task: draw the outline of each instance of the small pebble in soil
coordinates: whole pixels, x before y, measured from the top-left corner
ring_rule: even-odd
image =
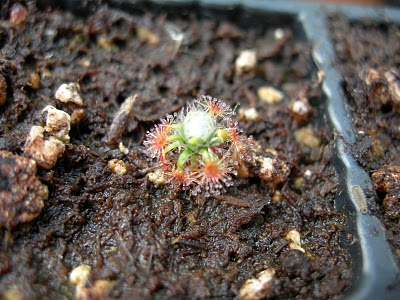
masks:
[[[258,176],[267,183],[270,187],[274,187],[279,184],[286,181],[290,173],[290,169],[289,165],[285,162],[277,158],[263,157],[257,156],[255,159],[257,164],[259,165],[259,172]]]
[[[292,249],[299,250],[303,252],[305,252],[304,248],[301,247],[301,242],[300,233],[296,230],[292,230],[288,232],[285,237],[286,239],[292,241],[289,243],[289,247]]]
[[[160,38],[157,34],[153,32],[149,29],[144,27],[139,27],[136,29],[136,33],[139,40],[148,45],[153,46],[157,46],[160,42]]]
[[[70,129],[70,119],[71,119],[69,114],[61,110],[56,109],[54,106],[48,105],[43,109],[43,113],[45,113],[46,123],[45,130],[56,137],[58,139],[65,143],[68,143],[70,139],[69,133]]]
[[[127,155],[129,154],[129,150],[128,147],[126,147],[121,141],[119,144],[119,150],[122,154]]]
[[[284,94],[279,90],[272,87],[266,86],[261,86],[263,87],[259,87],[257,91],[258,98],[265,103],[270,104],[275,104],[281,102],[284,96]]]
[[[71,284],[76,285],[85,285],[89,277],[92,270],[91,266],[87,265],[81,265],[79,266],[74,268],[71,272],[69,276],[69,280]]]
[[[399,74],[396,70],[392,69],[385,72],[384,75],[388,83],[389,93],[391,97],[391,101],[394,107],[397,111],[398,112],[400,112],[400,76]]]
[[[41,71],[41,78],[44,79],[49,78],[47,77],[52,77],[52,72],[47,68],[43,68]]]
[[[311,178],[313,174],[311,170],[307,169],[304,173],[304,178],[307,180],[311,179]]]
[[[369,86],[374,82],[378,81],[380,77],[380,75],[378,71],[372,68],[371,68],[367,70],[365,75],[364,78],[365,83]]]
[[[364,75],[364,80],[368,87],[369,93],[368,101],[370,102],[372,107],[377,107],[387,106],[390,102],[390,97],[388,89],[388,84],[381,71],[373,69],[367,69],[365,77]]]
[[[283,196],[281,192],[279,190],[275,190],[273,193],[272,197],[271,198],[273,202],[281,202],[283,200]]]
[[[92,270],[91,266],[87,265],[82,265],[77,267],[72,270],[69,276],[69,280],[71,284],[75,285],[75,299],[90,299],[94,300],[101,299],[106,291],[110,288],[113,282],[109,280],[96,280],[93,284],[87,285]]]
[[[35,89],[35,90],[39,88],[40,84],[40,77],[38,73],[36,72],[31,72],[29,75],[30,79],[29,82],[29,86],[34,89]]]
[[[320,146],[321,142],[321,139],[317,136],[312,128],[308,126],[309,127],[303,127],[295,131],[295,138],[297,142],[301,145],[304,145],[312,148],[316,148]]]
[[[248,166],[244,163],[239,163],[238,166],[235,167],[235,169],[237,172],[237,176],[240,178],[247,178],[252,177],[253,174],[250,171]]]
[[[86,115],[86,113],[84,109],[76,109],[74,110],[73,111],[71,115],[70,122],[70,123],[72,126],[77,125],[85,119]]]
[[[8,300],[20,300],[24,299],[23,293],[19,290],[15,288],[11,288],[6,290],[1,294],[3,298],[1,299]]]
[[[400,112],[400,76],[396,70],[391,68],[381,68],[377,69],[369,68],[364,73],[363,79],[369,89],[369,96],[368,100],[372,102],[372,104],[378,104],[384,107],[393,107],[394,111]]]
[[[107,37],[103,36],[100,36],[97,41],[97,45],[99,46],[108,52],[111,52],[115,47],[113,45],[112,41],[110,41]]]
[[[294,178],[293,185],[294,187],[297,191],[301,191],[302,190],[305,183],[305,178],[301,176],[298,176]]]
[[[175,45],[175,54],[177,53],[182,45],[185,44],[186,35],[179,27],[172,24],[173,23],[169,23],[165,25],[165,30],[169,37]]]
[[[281,28],[277,28],[274,32],[274,38],[275,40],[279,40],[283,39],[285,35],[285,31]]]
[[[127,173],[127,169],[125,163],[121,160],[117,159],[113,159],[108,162],[108,166],[113,173],[120,175],[124,175]]]
[[[2,105],[6,102],[7,98],[7,84],[6,80],[4,76],[0,74],[0,105]]]
[[[89,286],[76,286],[75,297],[77,299],[82,299],[99,300],[104,298],[104,295],[107,290],[113,285],[113,282],[109,280],[96,280],[94,283]]]
[[[254,70],[256,66],[257,62],[257,58],[256,51],[254,50],[243,50],[236,59],[235,62],[235,69],[237,74],[240,75]]]
[[[79,93],[80,89],[78,84],[74,83],[63,83],[57,90],[54,97],[64,103],[72,102],[79,106],[83,106],[83,101]]]
[[[274,269],[268,269],[263,271],[258,274],[257,278],[248,279],[241,287],[239,293],[241,299],[246,300],[256,300],[268,297],[272,289],[274,278],[275,280],[275,273],[276,273]]]
[[[317,73],[317,75],[318,83],[321,84],[325,78],[326,75],[325,74],[323,71],[319,70]]]
[[[309,119],[312,114],[312,109],[310,105],[309,104],[307,99],[303,97],[303,98],[293,101],[289,103],[289,109],[291,116],[295,121],[297,124],[301,125],[307,123]]]
[[[28,21],[29,17],[29,15],[28,11],[26,7],[18,3],[16,3],[11,7],[10,14],[10,20],[11,24],[18,27],[19,26],[25,25]]]
[[[261,118],[255,108],[245,108],[247,109],[241,108],[238,113],[240,119],[246,122],[247,121],[254,121],[256,122],[261,120]]]
[[[45,137],[45,130],[43,127],[34,125],[31,129],[25,142],[24,151],[27,156],[35,160],[39,166],[45,169],[51,169],[56,163],[58,158],[62,155],[65,150],[65,144],[61,141],[52,136],[47,139]]]
[[[0,150],[0,227],[11,227],[24,222],[28,222],[36,218],[40,213],[44,205],[44,201],[48,196],[48,188],[40,182],[36,175],[37,168],[34,160],[12,154],[11,152]]]
[[[164,172],[160,169],[159,169],[154,172],[148,173],[148,177],[149,181],[155,184],[156,185],[161,186],[166,184],[167,180],[167,179],[164,174]]]

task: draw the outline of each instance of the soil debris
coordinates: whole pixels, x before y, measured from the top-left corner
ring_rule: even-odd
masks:
[[[382,192],[388,192],[391,190],[400,188],[400,166],[391,165],[388,165],[384,166],[380,169],[372,173],[372,179],[375,183],[377,187],[377,191]]]
[[[235,62],[236,73],[239,75],[252,71],[255,69],[257,62],[257,56],[255,51],[253,50],[243,50],[236,59]]]
[[[0,74],[0,106],[4,104],[6,102],[7,98],[7,84],[6,80],[4,76]]]
[[[127,169],[125,163],[121,160],[117,159],[113,159],[108,162],[108,166],[113,173],[120,175],[124,175],[127,173]]]
[[[79,93],[80,89],[79,85],[76,83],[63,83],[57,90],[55,94],[55,98],[65,103],[71,102],[79,106],[83,106],[83,101]]]
[[[6,151],[0,150],[0,223],[0,227],[12,227],[18,224],[31,221],[39,215],[44,205],[43,201],[47,199],[48,195],[48,188],[40,182],[36,175],[36,164],[34,160],[19,156]]]
[[[73,285],[77,285],[85,286],[92,270],[91,266],[87,265],[80,265],[72,270],[69,276],[69,280]]]
[[[400,166],[386,165],[372,174],[372,179],[376,186],[376,190],[384,195],[382,202],[382,206],[387,216],[392,219],[396,219],[400,218]]]
[[[135,96],[130,96],[125,99],[115,116],[112,123],[107,136],[108,142],[114,144],[118,144],[121,140],[122,135],[124,131],[128,125],[133,114],[133,108],[138,98],[138,94],[133,95]]]
[[[245,109],[241,108],[238,113],[239,117],[240,118],[245,122],[249,121],[253,121],[257,122],[261,120],[261,118],[258,113],[256,109],[257,108],[252,107],[252,108]]]
[[[287,240],[291,240],[290,244],[289,242],[289,247],[292,249],[298,250],[304,252],[305,252],[304,248],[301,247],[301,243],[300,234],[297,230],[292,230],[288,232],[285,237]]]
[[[309,126],[306,126],[296,130],[295,135],[296,141],[301,144],[309,147],[316,148],[320,146],[321,142],[320,138],[316,135],[315,131]]]
[[[279,90],[275,88],[266,86],[258,87],[257,94],[259,98],[259,99],[265,103],[270,104],[275,104],[281,102],[284,96],[284,94]]]
[[[50,169],[54,167],[59,157],[61,157],[65,150],[65,145],[63,142],[52,136],[48,138],[45,137],[45,130],[42,126],[33,125],[26,139],[24,149],[25,154],[29,157],[35,160],[37,164],[41,167],[46,169]]]
[[[53,106],[49,105],[43,109],[43,113],[45,113],[46,124],[45,129],[47,132],[53,135],[58,139],[65,143],[68,143],[70,139],[69,133],[70,129],[70,115],[65,112],[57,109]]]
[[[303,125],[307,123],[312,115],[312,109],[310,105],[309,104],[307,99],[303,97],[303,98],[293,101],[290,102],[288,106],[291,113],[292,118],[300,125]]]
[[[256,162],[259,166],[259,172],[258,176],[267,184],[272,187],[276,186],[281,183],[286,181],[290,173],[290,166],[285,162],[277,158],[265,157],[260,157],[260,156],[256,158]]]
[[[10,12],[10,22],[15,26],[21,26],[25,25],[28,21],[29,19],[29,15],[28,11],[26,7],[18,3],[16,3],[12,5]]]
[[[263,271],[258,274],[257,278],[247,280],[241,288],[239,292],[240,295],[243,300],[258,300],[263,298],[268,297],[273,287],[273,281],[275,278],[275,273],[276,273],[274,269],[269,269]]]

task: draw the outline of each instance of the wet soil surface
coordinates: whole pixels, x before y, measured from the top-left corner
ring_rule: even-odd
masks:
[[[13,210],[14,220],[1,222],[0,289],[5,297],[19,297],[23,299],[72,299],[76,297],[136,299],[231,299],[237,297],[246,280],[257,277],[261,271],[270,270],[270,280],[255,282],[260,294],[247,299],[255,299],[267,296],[285,299],[327,299],[340,297],[351,281],[351,264],[348,253],[338,244],[346,219],[335,211],[333,204],[337,188],[337,177],[330,163],[332,135],[324,122],[317,72],[311,61],[309,45],[297,37],[296,26],[285,20],[284,24],[260,25],[250,28],[234,24],[220,12],[186,9],[182,18],[164,10],[138,10],[131,14],[101,5],[82,17],[54,9],[40,9],[31,3],[17,8],[7,1],[1,10],[0,31],[0,91],[6,98],[1,105],[0,121],[1,177],[0,194],[2,202],[10,188],[22,187],[28,176],[37,176],[30,181],[37,183],[36,177],[49,189],[35,196],[44,198],[44,207],[33,215],[30,222],[16,215],[25,213],[23,209]],[[186,102],[202,94],[209,94],[245,111],[253,107],[259,117],[238,113],[239,125],[247,136],[252,135],[261,155],[274,155],[290,166],[290,175],[286,181],[272,186],[258,177],[236,178],[225,194],[218,197],[197,197],[149,182],[147,175],[154,170],[154,163],[146,157],[142,144],[145,132],[167,114],[180,110]],[[46,115],[41,110],[49,104],[71,115],[70,139],[54,167],[39,167],[36,175],[30,171],[11,172],[10,164],[19,159],[25,163],[26,157],[35,157],[24,152],[25,141],[33,125],[45,127]],[[107,137],[114,117],[123,101],[136,93],[140,94],[126,128],[111,138]],[[61,83],[78,83],[83,104],[58,101],[54,95]],[[235,69],[235,59],[245,49],[257,49],[257,64],[254,70],[240,74]],[[274,105],[260,101],[257,91],[261,86],[273,86],[284,93],[283,99]],[[88,279],[75,286],[69,280],[70,271],[81,265],[89,265],[91,269]],[[292,102],[300,99],[312,108],[312,114],[302,119],[293,113]],[[127,172],[116,172],[109,162],[118,158]],[[300,232],[301,243],[292,241],[289,234]],[[27,206],[25,196],[16,200],[22,208]],[[242,22],[254,19],[239,11]],[[0,207],[1,216],[9,216],[5,209]],[[118,147],[120,140],[129,151]],[[41,138],[50,138],[46,131]],[[14,179],[22,175],[25,181]]]
[[[400,25],[386,22],[377,23],[372,21],[354,22],[341,18],[332,18],[330,23],[337,54],[338,66],[343,75],[343,83],[349,107],[353,115],[353,122],[357,135],[357,142],[351,150],[354,156],[370,175],[375,184],[381,210],[376,212],[384,223],[388,233],[388,237],[395,249],[399,257],[400,253],[400,146]],[[376,191],[369,191],[373,195]]]

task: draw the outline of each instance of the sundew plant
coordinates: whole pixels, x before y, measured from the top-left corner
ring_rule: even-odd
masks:
[[[152,158],[157,160],[162,175],[175,190],[190,190],[193,195],[203,192],[207,195],[216,195],[224,192],[226,187],[231,186],[233,177],[237,175],[237,167],[243,159],[252,160],[250,138],[245,137],[232,118],[234,112],[226,103],[210,96],[203,96],[190,103],[179,113],[169,115],[148,132],[144,144],[148,155]]]

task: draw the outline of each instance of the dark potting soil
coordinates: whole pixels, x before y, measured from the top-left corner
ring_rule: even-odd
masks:
[[[332,134],[324,121],[317,71],[312,63],[309,45],[303,41],[294,22],[283,18],[284,22],[266,25],[254,19],[251,27],[243,25],[253,18],[238,10],[234,13],[238,23],[232,23],[222,12],[188,8],[172,9],[137,10],[131,14],[102,5],[81,17],[61,10],[37,8],[33,3],[23,3],[27,13],[8,1],[2,7],[0,25],[0,77],[0,93],[6,96],[0,115],[1,179],[1,212],[0,290],[3,297],[20,297],[24,299],[71,299],[78,296],[131,299],[229,299],[237,297],[243,284],[265,270],[275,270],[272,280],[265,285],[261,295],[280,298],[330,299],[340,297],[351,280],[351,264],[348,253],[338,244],[346,219],[335,211],[333,204],[337,189],[337,177],[330,163]],[[191,196],[189,192],[171,190],[168,186],[155,186],[146,176],[157,166],[145,156],[142,144],[145,132],[167,114],[178,111],[190,100],[203,94],[209,94],[243,110],[254,108],[259,117],[250,119],[246,114],[238,114],[239,125],[246,135],[252,135],[260,154],[274,153],[290,167],[290,177],[284,182],[272,187],[258,177],[237,178],[224,195],[206,198]],[[14,221],[7,219],[5,194],[12,188],[22,188],[34,171],[15,171],[17,157],[26,156],[24,145],[31,126],[44,124],[43,108],[49,104],[72,115],[70,140],[56,165],[49,169],[38,168],[37,177],[49,190],[43,208],[26,203],[13,210]],[[125,99],[135,93],[139,95],[129,122],[122,135],[116,135],[114,140],[107,139],[114,116]],[[60,84],[78,82],[84,106],[57,101],[54,95]],[[235,70],[235,60],[242,50],[257,49],[257,65],[255,70],[239,75]],[[284,92],[283,101],[268,105],[259,99],[257,92],[261,86],[272,86]],[[70,270],[82,265],[91,265],[90,279],[78,288],[69,281]],[[291,102],[300,98],[312,107],[312,115],[297,121],[289,107]],[[109,161],[116,158],[122,161],[128,172],[122,175],[111,171]],[[293,243],[286,235],[294,229],[300,233],[301,245]],[[129,149],[129,154],[118,149],[119,140]],[[45,195],[43,188],[38,187],[37,197]],[[22,10],[12,16],[14,9]]]
[[[387,22],[378,23],[366,20],[362,22],[352,22],[343,18],[336,17],[329,20],[337,54],[337,60],[338,66],[343,75],[343,83],[349,108],[353,116],[353,122],[357,137],[357,142],[351,151],[353,155],[371,176],[375,184],[378,197],[379,210],[375,212],[385,225],[388,237],[395,249],[396,253],[400,258],[400,125],[400,25]],[[371,195],[375,195],[375,191],[370,191]]]

